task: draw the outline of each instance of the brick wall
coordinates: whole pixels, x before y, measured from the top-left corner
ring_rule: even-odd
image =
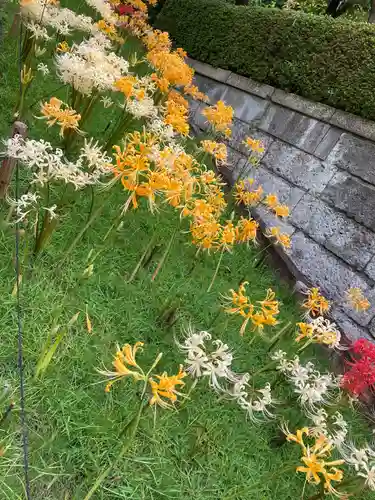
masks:
[[[276,192],[282,202],[289,206],[291,214],[286,222],[277,221],[262,207],[256,209],[255,215],[264,227],[282,225],[283,231],[291,235],[292,248],[282,254],[284,262],[298,280],[321,288],[322,292],[334,302],[331,314],[333,319],[350,338],[362,336],[375,338],[375,123],[257,82],[231,72],[192,60],[188,61],[196,70],[196,83],[214,102],[220,99],[233,107],[235,116],[232,137],[228,144],[229,161],[228,169],[230,182],[234,182],[241,173],[252,177],[268,192]],[[249,135],[264,142],[265,150],[260,166],[252,167],[248,162],[242,140]],[[350,287],[360,287],[372,305],[365,313],[357,313],[345,303],[345,291]],[[207,126],[201,112],[206,104],[192,102],[191,123],[193,127],[204,130]]]

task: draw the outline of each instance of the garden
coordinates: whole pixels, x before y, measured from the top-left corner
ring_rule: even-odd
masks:
[[[7,4],[2,20],[2,50],[0,54],[0,136],[1,258],[0,275],[2,331],[0,433],[0,499],[68,500],[111,499],[161,500],[193,497],[199,500],[362,498],[375,498],[375,451],[371,446],[373,425],[369,411],[375,377],[375,345],[363,338],[350,345],[327,316],[332,305],[316,288],[305,289],[302,296],[268,264],[267,249],[275,244],[287,248],[292,244],[280,228],[290,209],[244,174],[231,189],[219,174],[228,152],[221,139],[230,136],[234,111],[222,101],[212,103],[194,84],[193,71],[186,62],[185,46],[175,45],[166,31],[151,26],[147,20],[155,2],[108,0],[21,0],[20,4]],[[203,116],[211,126],[205,135],[195,136],[189,126],[189,108],[195,100],[208,102]],[[263,233],[250,211],[261,203],[281,222]],[[359,288],[347,289],[347,303],[359,312],[371,306]],[[166,4],[155,25],[170,24],[174,41],[183,30],[178,20],[172,25],[171,5]],[[264,145],[250,136],[244,142],[251,163],[256,167]]]

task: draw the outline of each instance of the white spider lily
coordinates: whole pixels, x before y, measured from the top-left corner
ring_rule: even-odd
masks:
[[[113,15],[113,12],[109,3],[103,0],[86,0],[86,2],[89,6],[98,11],[103,19],[112,24],[116,24],[117,20],[116,16]]]
[[[342,456],[348,465],[354,468],[358,476],[364,479],[364,483],[370,490],[375,491],[375,451],[371,448],[368,445],[362,448],[356,448],[354,444],[348,444],[342,443],[338,448]]]
[[[74,44],[69,52],[56,55],[57,72],[60,79],[65,83],[71,85],[83,95],[91,95],[94,90],[101,92],[112,90],[114,83],[124,75],[128,73],[129,67],[128,61],[107,50],[111,45],[107,38],[99,33],[87,40],[82,41],[80,44]]]
[[[47,65],[43,63],[39,63],[37,66],[37,70],[41,72],[44,76],[48,75],[50,71]]]
[[[260,420],[256,414],[260,414],[264,417],[269,418],[274,418],[274,415],[270,412],[270,407],[274,406],[277,402],[272,397],[271,392],[271,388],[268,382],[265,387],[261,389],[256,390],[256,392],[261,394],[261,397],[256,398],[254,397],[247,399],[244,397],[240,397],[237,401],[241,408],[246,411],[250,419],[254,422],[259,422]]]
[[[294,391],[297,395],[301,404],[307,413],[316,414],[318,407],[329,403],[332,398],[334,390],[339,390],[339,378],[330,373],[320,374],[315,368],[314,364],[309,362],[302,366],[297,355],[293,360],[289,361],[282,355],[278,352],[277,358],[282,359],[282,363],[278,365],[277,369],[282,372],[294,387]]]
[[[113,100],[109,97],[107,96],[103,96],[100,100],[104,107],[104,108],[108,108],[110,107],[114,104]]]
[[[55,204],[50,207],[43,207],[45,211],[49,213],[49,215],[50,219],[54,219],[58,217],[57,213],[56,215],[57,204],[56,206]]]
[[[48,34],[47,29],[39,24],[32,21],[33,22],[26,23],[27,30],[28,29],[31,33],[31,38],[35,38],[35,40],[50,40],[51,37]]]
[[[201,350],[192,350],[188,351],[187,359],[186,357],[185,362],[185,367],[186,365],[185,371],[189,373],[193,378],[199,378],[203,376],[209,369],[208,362],[209,364],[209,358],[205,355],[204,351],[200,349]]]
[[[272,360],[278,362],[278,364],[275,368],[282,373],[286,373],[289,369],[289,362],[287,358],[287,353],[281,350],[280,350],[273,352],[270,356]]]
[[[23,139],[21,136],[17,135],[5,142],[7,148],[5,152],[6,156],[20,160],[32,173],[33,177],[31,183],[41,186],[50,181],[60,181],[74,185],[75,189],[80,189],[86,186],[96,184],[100,182],[102,177],[106,175],[110,172],[107,162],[109,159],[103,154],[98,146],[90,141],[85,143],[76,162],[68,161],[64,156],[62,150],[58,149],[53,150],[52,145],[48,142],[41,140]]]
[[[197,333],[194,332],[190,326],[186,331],[186,335],[182,344],[176,338],[175,341],[180,350],[187,352],[204,352],[205,346],[205,340],[211,340],[211,334],[206,331],[201,331]]]
[[[168,143],[174,140],[175,135],[176,135],[173,129],[170,125],[166,125],[162,120],[158,118],[153,118],[148,124],[148,129],[158,137],[160,141]]]
[[[158,111],[154,104],[154,100],[148,96],[146,96],[142,99],[127,99],[125,106],[126,111],[138,119],[141,118],[157,118]]]
[[[25,220],[28,214],[37,208],[38,199],[41,197],[35,193],[29,192],[21,196],[16,201],[8,197],[7,200],[8,203],[15,208],[17,219],[14,223],[16,224],[21,222]]]

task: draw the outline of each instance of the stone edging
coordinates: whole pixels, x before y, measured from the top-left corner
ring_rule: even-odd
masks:
[[[226,166],[219,169],[231,184],[240,176],[252,177],[256,185],[262,185],[266,193],[275,192],[281,202],[289,206],[291,214],[287,220],[276,219],[263,205],[253,210],[253,215],[264,229],[277,225],[291,237],[292,248],[286,251],[275,247],[287,267],[296,280],[311,286],[318,286],[333,303],[331,317],[350,340],[361,337],[375,339],[375,123],[356,116],[255,81],[222,69],[189,58],[189,64],[196,70],[195,81],[199,88],[209,96],[212,103],[222,100],[233,107],[234,113],[232,136],[227,142],[228,161]],[[345,293],[350,287],[360,287],[372,305],[365,313],[358,313],[346,302]],[[265,150],[260,159],[260,165],[255,168],[248,162],[248,152],[242,141],[248,135],[263,142]],[[204,102],[191,101],[190,120],[192,130],[198,133],[207,129],[207,123],[201,112],[207,106]]]
[[[199,74],[249,93],[269,100],[273,102],[316,119],[338,127],[361,137],[375,141],[375,122],[370,121],[353,114],[344,111],[338,110],[330,106],[312,101],[298,95],[286,92],[269,85],[256,82],[250,78],[245,77],[220,68],[216,68],[208,64],[189,58],[188,62]]]

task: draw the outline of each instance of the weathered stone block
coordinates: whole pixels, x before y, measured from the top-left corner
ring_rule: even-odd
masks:
[[[351,134],[344,133],[325,161],[339,168],[346,170],[355,175],[375,185],[375,144],[367,140],[356,137]]]
[[[303,196],[304,192],[300,189],[291,185],[283,179],[262,167],[252,167],[247,163],[248,169],[246,172],[247,177],[251,177],[256,181],[256,185],[262,184],[265,194],[276,193],[281,203],[287,204],[291,210]]]
[[[306,194],[294,209],[291,218],[291,222],[310,236],[316,241],[325,245],[325,247],[340,257],[349,264],[359,269],[363,269],[375,252],[375,234],[336,211],[320,200]]]
[[[263,205],[259,205],[250,210],[255,219],[260,221],[259,222],[263,231],[268,229],[272,227],[279,227],[281,232],[287,234],[290,236],[297,230],[289,222],[288,224],[288,219],[282,219],[275,216],[268,208]]]
[[[375,318],[369,323],[368,328],[369,326],[369,331],[373,338],[374,336],[375,338]],[[374,340],[374,338],[371,339]]]
[[[287,108],[275,105],[270,105],[260,124],[259,128],[309,153],[313,153],[329,130],[330,126],[326,124],[293,111]]]
[[[276,139],[270,147],[262,161],[267,167],[294,184],[312,192],[321,192],[325,187],[336,172],[336,168],[328,164],[326,165],[312,155],[303,152],[294,147],[277,140]]]
[[[207,109],[207,105],[203,103],[199,103],[199,104],[196,110],[192,119],[193,123],[198,126],[201,130],[207,131],[209,127],[209,124],[206,118],[202,113],[202,112],[206,107]]]
[[[209,96],[211,102],[214,103],[219,100],[221,100],[223,96],[227,89],[226,85],[222,83],[219,83],[216,81],[201,75],[197,74],[194,78],[194,82],[199,88],[203,92]]]
[[[247,156],[249,155],[249,151],[247,147],[243,143],[246,137],[250,137],[254,139],[261,140],[263,144],[265,149],[264,153],[257,156],[261,159],[264,156],[270,145],[274,139],[269,135],[258,130],[247,123],[241,121],[235,118],[233,121],[232,132],[231,138],[228,141],[229,146],[237,150]]]
[[[269,104],[266,100],[256,96],[248,94],[248,93],[233,87],[227,87],[225,92],[221,98],[226,104],[232,106],[234,113],[234,117],[239,119],[245,122],[250,123],[256,120],[260,120]]]
[[[200,74],[223,83],[227,80],[231,73],[229,70],[222,69],[220,68],[216,68],[208,64],[195,60],[191,58],[187,58],[188,64],[195,69],[196,73]]]
[[[331,126],[327,133],[322,140],[315,150],[313,154],[319,158],[323,160],[327,157],[340,138],[342,134],[342,130]]]
[[[290,267],[297,279],[301,279],[321,288],[322,291],[327,298],[333,299],[341,302],[345,296],[345,292],[351,287],[359,287],[366,291],[369,288],[366,279],[354,271],[340,259],[301,232],[297,232],[292,237],[292,247],[286,251],[290,262],[285,261]]]
[[[352,132],[363,137],[371,140],[375,140],[375,123],[371,121],[361,118],[359,116],[339,110],[336,110],[329,122],[347,131]]]
[[[367,329],[361,327],[356,323],[349,318],[343,311],[343,310],[337,307],[333,307],[330,312],[330,316],[332,320],[346,336],[349,340],[353,342],[361,338],[365,338],[369,340],[373,340]]]
[[[375,290],[369,287],[362,286],[361,288],[364,294],[369,301],[371,305],[366,311],[362,311],[358,312],[346,301],[344,296],[342,307],[346,314],[356,321],[355,322],[362,326],[367,326],[374,317],[375,315]]]
[[[240,90],[215,81],[200,75],[196,75],[195,82],[197,84],[201,91],[208,95],[212,104],[216,104],[216,101],[221,100],[225,102],[225,104],[232,106],[234,111],[234,117],[239,119],[245,122],[250,123],[255,120],[259,120],[262,116],[269,103],[265,100],[259,97],[252,95]]]
[[[259,123],[259,128],[277,137],[281,137],[287,134],[289,123],[295,115],[295,112],[288,108],[275,105],[271,104],[268,109],[260,124]]]
[[[375,282],[375,257],[373,257],[367,265],[365,269],[364,270],[365,274],[368,276]]]
[[[337,226],[332,235],[328,236],[325,242],[325,247],[343,259],[343,260],[357,269],[362,270],[366,265],[374,254],[375,250],[375,234],[358,224],[343,216],[339,217],[337,213],[332,222],[333,224],[337,223]]]
[[[298,228],[302,230],[319,243],[324,244],[327,238],[332,235],[340,224],[336,219],[336,215],[340,217],[335,210],[331,208],[326,204],[318,199],[306,193],[293,210],[291,216],[291,222]]]
[[[193,99],[189,99],[189,122],[194,122],[194,118],[195,114],[199,107],[200,103],[197,101]]]
[[[238,164],[240,160],[242,166],[244,161],[246,164],[246,158],[245,158],[237,151],[227,146],[227,165],[230,170],[234,171],[238,171]]]
[[[280,104],[291,109],[295,110],[319,120],[328,121],[332,116],[335,111],[335,109],[329,106],[319,103],[311,101],[295,94],[289,93],[279,89],[275,89],[274,93],[272,95],[271,100],[276,103]]]
[[[322,198],[332,205],[342,210],[357,221],[375,231],[375,188],[370,185],[365,183],[345,172],[340,171],[336,173],[324,190],[321,194]]]
[[[227,79],[226,83],[232,86],[245,91],[249,93],[254,94],[265,99],[272,95],[275,89],[271,86],[266,84],[262,84],[255,81],[249,78],[233,73],[231,73]]]

